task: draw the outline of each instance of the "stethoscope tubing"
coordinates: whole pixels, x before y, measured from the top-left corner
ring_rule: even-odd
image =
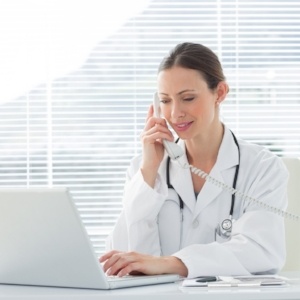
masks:
[[[234,210],[235,200],[235,194],[232,194],[230,211],[229,212],[229,218],[224,220],[221,225],[223,229],[223,230],[227,231],[230,230],[231,232],[232,224],[232,218]],[[236,166],[236,168],[232,187],[236,190],[236,186],[239,172],[240,160],[240,149],[239,144],[236,137],[232,131],[231,131],[234,141],[238,149],[238,163]],[[166,180],[168,188],[173,189],[176,193],[176,191],[170,182],[170,159],[169,155],[167,159],[166,176]],[[182,199],[178,193],[177,193],[179,200],[179,205],[181,216],[183,215],[183,211],[184,203]],[[176,144],[179,140],[179,137],[176,141]],[[183,219],[183,217],[181,217],[181,222]]]

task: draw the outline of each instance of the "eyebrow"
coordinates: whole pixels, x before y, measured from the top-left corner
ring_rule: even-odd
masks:
[[[183,90],[177,93],[177,95],[180,95],[186,92],[195,92],[195,90],[191,89],[186,89],[184,90]],[[168,96],[168,94],[164,93],[158,93],[160,94]]]

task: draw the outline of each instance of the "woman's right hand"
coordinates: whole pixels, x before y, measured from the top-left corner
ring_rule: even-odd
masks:
[[[165,119],[154,116],[154,112],[153,105],[151,105],[148,111],[148,113],[145,127],[141,135],[142,146],[143,150],[143,159],[141,169],[144,179],[151,187],[154,187],[156,177],[159,166],[163,158],[164,154],[164,147],[162,143],[162,138],[173,142],[174,138],[170,130],[168,129],[167,124]]]
[[[130,275],[143,274],[151,275],[164,274],[178,274],[185,277],[188,275],[188,270],[184,263],[178,258],[174,256],[154,256],[140,253],[136,252],[123,252],[114,250],[105,254],[99,258],[99,262],[103,264],[103,269],[109,276],[113,275],[121,277],[130,274]]]

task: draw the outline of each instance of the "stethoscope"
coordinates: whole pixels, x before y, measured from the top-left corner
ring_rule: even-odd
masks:
[[[233,221],[233,215],[235,200],[235,194],[232,194],[230,211],[229,212],[229,217],[225,219],[219,224],[218,225],[215,230],[215,240],[217,239],[217,235],[218,235],[222,238],[229,238],[231,234]],[[235,143],[237,147],[238,151],[239,160],[237,165],[236,166],[234,178],[232,187],[236,190],[236,185],[239,172],[240,160],[240,148],[237,140],[233,132],[231,132]],[[166,179],[167,185],[169,189],[173,189],[176,193],[176,191],[170,182],[170,157],[167,158]],[[184,203],[179,194],[178,194],[180,212],[182,216],[183,212]],[[176,141],[176,144],[179,140],[179,137]],[[183,218],[184,217],[181,217],[181,223],[183,219]]]

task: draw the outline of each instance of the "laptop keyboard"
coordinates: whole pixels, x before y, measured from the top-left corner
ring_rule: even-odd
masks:
[[[107,276],[108,281],[125,280],[137,279],[138,278],[145,277],[149,278],[150,277],[157,277],[157,274],[156,276],[146,275],[148,276],[142,275],[126,275],[122,277],[111,275],[109,276]]]

